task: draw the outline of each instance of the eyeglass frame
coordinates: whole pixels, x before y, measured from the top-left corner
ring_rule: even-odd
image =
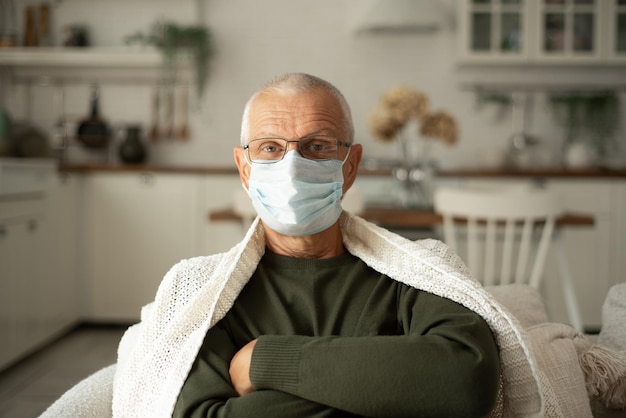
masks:
[[[245,153],[246,161],[250,164],[254,163],[261,164],[272,164],[283,160],[285,156],[289,151],[289,143],[294,143],[298,144],[297,149],[298,153],[304,158],[314,161],[329,161],[338,158],[314,159],[308,158],[303,155],[299,145],[301,140],[306,139],[311,139],[317,137],[323,137],[329,139],[334,139],[336,142],[336,157],[339,153],[339,147],[342,146],[348,148],[346,155],[341,161],[345,164],[350,154],[350,149],[353,144],[339,139],[331,135],[311,134],[312,135],[307,135],[295,140],[290,140],[278,137],[267,137],[255,138],[247,142],[247,144],[242,146]],[[250,158],[249,149],[251,143],[258,140],[278,140],[285,141],[286,145],[283,151],[281,158],[276,160],[256,160],[254,161]]]

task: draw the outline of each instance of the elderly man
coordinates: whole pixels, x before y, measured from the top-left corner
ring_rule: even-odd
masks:
[[[143,310],[141,323],[131,328],[122,340],[114,389],[113,416],[242,417],[347,417],[487,416],[496,408],[494,415],[527,416],[541,412],[541,399],[532,360],[514,322],[468,275],[463,263],[440,242],[432,240],[411,242],[341,210],[341,197],[354,183],[363,149],[353,142],[353,127],[349,108],[342,94],[329,83],[307,74],[287,74],[268,83],[248,101],[243,114],[240,146],[233,152],[242,183],[259,215],[242,242],[226,253],[180,261],[167,273],[153,303]]]

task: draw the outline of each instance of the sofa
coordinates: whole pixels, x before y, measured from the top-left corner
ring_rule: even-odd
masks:
[[[538,367],[544,399],[545,417],[596,417],[609,418],[626,417],[626,321],[626,283],[611,287],[603,306],[602,318],[603,324],[600,334],[596,336],[584,335],[566,324],[549,322],[543,301],[538,291],[528,286],[518,285],[487,287],[488,291],[518,319],[528,336]]]
[[[603,325],[599,336],[586,336],[565,324],[549,322],[543,301],[538,291],[526,285],[511,285],[487,287],[488,291],[519,320],[521,325],[526,331],[531,348],[534,352],[544,398],[545,417],[596,417],[607,418],[626,417],[626,283],[611,287],[603,306]],[[86,378],[68,391],[43,413],[42,418],[61,417],[85,418],[90,417],[110,417],[115,365],[111,365]]]

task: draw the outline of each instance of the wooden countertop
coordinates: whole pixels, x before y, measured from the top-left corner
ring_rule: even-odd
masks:
[[[387,228],[400,228],[415,229],[432,227],[442,223],[442,216],[429,209],[420,209],[393,207],[366,207],[360,216],[369,221]],[[556,226],[593,226],[595,222],[593,217],[583,214],[569,213],[565,213],[556,220]],[[231,208],[211,212],[207,215],[210,221],[241,221],[241,217],[236,214]]]
[[[601,168],[568,169],[554,167],[552,168],[520,169],[480,169],[476,168],[442,169],[436,172],[436,177],[470,177],[493,178],[542,178],[546,177],[565,178],[626,178],[626,168],[617,169]],[[59,171],[69,173],[116,172],[122,173],[143,172],[193,174],[209,175],[222,174],[238,175],[235,166],[179,166],[156,164],[128,165],[124,164],[96,164],[60,163]],[[391,169],[359,169],[359,176],[373,176],[383,177],[392,175]]]

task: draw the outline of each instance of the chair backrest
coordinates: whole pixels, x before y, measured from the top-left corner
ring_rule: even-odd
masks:
[[[470,271],[474,277],[485,285],[509,284],[513,283],[526,284],[538,289],[542,278],[546,257],[552,237],[556,217],[562,212],[560,201],[557,195],[547,189],[531,188],[514,188],[508,189],[463,187],[465,188],[439,187],[434,192],[434,210],[443,217],[443,239],[467,264]]]

